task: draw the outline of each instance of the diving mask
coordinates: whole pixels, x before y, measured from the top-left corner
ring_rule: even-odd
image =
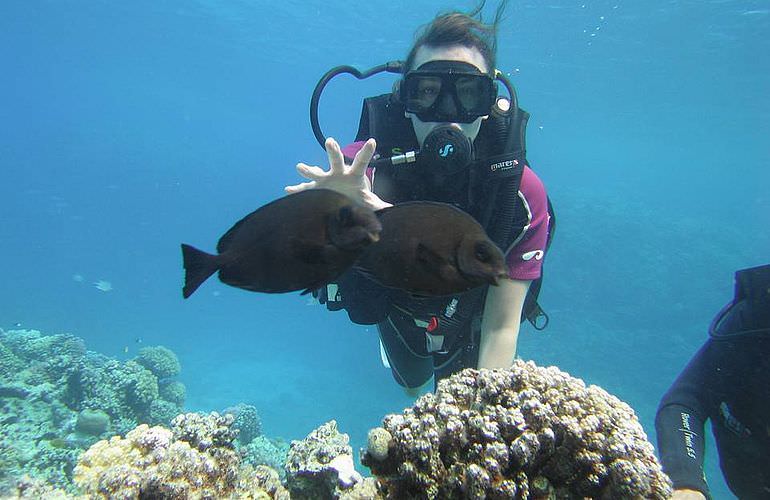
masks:
[[[471,123],[479,117],[489,114],[497,96],[496,84],[491,76],[482,72],[475,66],[464,61],[428,61],[415,70],[409,71],[404,77],[400,85],[399,94],[407,112],[413,113],[424,122]]]

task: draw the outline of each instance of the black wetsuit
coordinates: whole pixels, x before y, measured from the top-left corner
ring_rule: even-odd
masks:
[[[662,399],[656,418],[656,428],[661,461],[665,472],[671,477],[675,488],[699,490],[709,497],[709,491],[703,472],[704,440],[704,423],[710,419],[720,459],[720,465],[729,488],[741,499],[770,499],[770,323],[768,311],[770,302],[765,302],[753,316],[745,301],[737,301],[721,315],[721,319],[712,330],[712,336],[695,355]],[[764,285],[765,294],[770,296],[770,281]]]

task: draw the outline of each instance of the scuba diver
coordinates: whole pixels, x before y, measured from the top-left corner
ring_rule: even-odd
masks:
[[[709,329],[710,337],[694,356],[661,400],[656,417],[657,440],[663,469],[672,479],[675,491],[673,499],[696,499],[711,498],[703,470],[705,421],[710,420],[724,477],[731,491],[740,499],[770,499],[770,264],[736,272],[734,299],[717,314]]]
[[[542,182],[529,167],[526,157],[525,130],[528,114],[519,108],[514,88],[496,66],[496,30],[507,2],[499,4],[492,24],[484,24],[481,19],[482,1],[472,12],[440,14],[422,30],[404,62],[391,62],[363,73],[346,65],[332,70],[321,79],[311,101],[311,121],[317,139],[326,148],[330,169],[298,163],[297,171],[309,181],[285,188],[290,193],[313,188],[332,188],[375,210],[416,200],[450,203],[470,214],[483,225],[492,240],[504,251],[508,276],[496,287],[485,286],[451,296],[417,297],[400,290],[385,288],[352,269],[316,294],[329,310],[345,309],[353,323],[378,326],[382,363],[391,369],[395,380],[413,396],[433,378],[434,382],[464,368],[509,368],[515,356],[521,321],[527,319],[540,330],[548,321],[537,301],[544,257],[553,231],[552,211]],[[350,73],[360,79],[382,72],[401,74],[391,93],[365,99],[356,141],[343,149],[334,139],[324,137],[318,124],[318,103],[322,89],[335,74]],[[504,83],[510,97],[498,96],[497,80]],[[427,225],[425,231],[452,230]]]

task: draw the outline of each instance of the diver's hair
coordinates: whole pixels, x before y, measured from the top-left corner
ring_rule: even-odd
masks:
[[[405,72],[411,70],[418,50],[421,46],[434,47],[442,47],[458,45],[479,50],[487,64],[489,73],[493,75],[496,65],[497,37],[497,28],[502,19],[508,0],[501,0],[497,7],[493,21],[488,24],[483,22],[481,12],[487,1],[482,0],[474,9],[467,13],[456,11],[440,14],[430,23],[422,27],[418,32],[417,38],[408,55],[405,64]]]

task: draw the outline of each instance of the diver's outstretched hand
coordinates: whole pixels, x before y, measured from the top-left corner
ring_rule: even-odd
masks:
[[[357,153],[351,165],[345,165],[344,156],[338,143],[332,138],[327,138],[325,144],[330,166],[328,171],[320,167],[308,165],[304,163],[298,163],[296,167],[298,173],[310,181],[285,187],[286,193],[296,193],[307,189],[320,188],[331,189],[346,195],[355,201],[376,210],[390,206],[390,204],[382,200],[372,192],[369,180],[366,176],[366,168],[375,152],[376,144],[375,139],[369,139]]]

